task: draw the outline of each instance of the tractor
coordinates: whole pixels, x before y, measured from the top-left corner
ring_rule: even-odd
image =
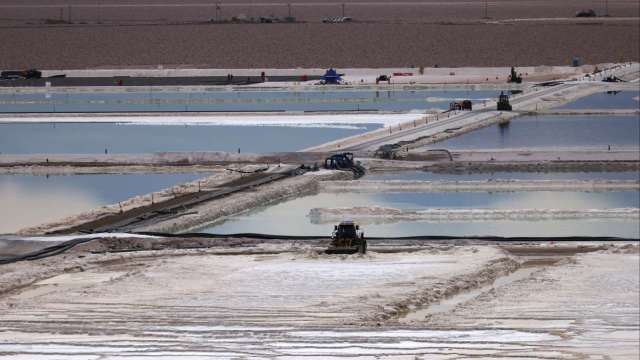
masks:
[[[451,102],[449,106],[449,111],[460,111],[458,110],[471,111],[472,109],[472,102],[469,100],[465,100],[461,102]]]
[[[509,96],[501,92],[499,99],[497,103],[497,110],[500,111],[512,111],[512,107],[509,101]]]
[[[364,237],[364,233],[360,230],[359,225],[355,225],[353,221],[347,220],[348,221],[343,221],[338,225],[334,226],[334,230],[331,238],[331,242],[325,253],[328,254],[354,254],[356,253],[365,254],[367,249],[367,243]]]

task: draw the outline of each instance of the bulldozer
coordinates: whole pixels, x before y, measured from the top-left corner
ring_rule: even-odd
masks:
[[[365,254],[367,249],[367,243],[364,237],[364,232],[360,230],[359,225],[357,225],[352,221],[348,220],[346,221],[342,221],[339,225],[335,225],[332,235],[329,247],[325,251],[326,254],[354,254],[356,253]]]
[[[509,96],[501,92],[499,99],[497,103],[497,110],[500,111],[512,111],[512,107],[509,101]]]
[[[351,171],[354,173],[354,177],[358,178],[362,177],[365,173],[364,167],[354,161],[354,154],[349,152],[344,153],[336,154],[330,156],[325,159],[324,168],[332,170],[342,170]]]

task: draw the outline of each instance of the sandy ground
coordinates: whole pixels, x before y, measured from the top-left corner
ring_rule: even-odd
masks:
[[[440,7],[424,9],[431,14],[431,22],[405,20],[335,24],[308,23],[300,24],[168,24],[163,20],[154,25],[83,24],[43,25],[32,19],[33,24],[24,24],[23,19],[2,29],[0,39],[4,47],[0,68],[20,68],[71,69],[100,67],[163,66],[190,66],[220,68],[248,68],[385,67],[423,66],[428,68],[436,65],[448,67],[483,66],[569,65],[573,56],[579,57],[586,63],[637,61],[640,57],[638,46],[629,46],[640,42],[639,21],[594,21],[587,23],[570,19],[560,22],[552,20],[529,22],[475,22],[448,20]],[[637,14],[636,2],[624,9],[625,13]],[[529,17],[526,13],[535,11],[535,5],[523,8],[522,16]],[[57,18],[61,9],[52,7],[50,17]],[[22,16],[32,16],[34,9],[22,9]],[[389,7],[375,7],[376,12],[389,13]],[[476,20],[483,16],[477,8],[471,19]],[[443,11],[455,14],[465,9],[448,9]],[[568,8],[569,17],[576,11]]]
[[[6,13],[3,20],[36,20],[48,17],[56,19],[60,16],[60,6],[72,5],[72,20],[91,22],[99,21],[107,23],[117,21],[166,21],[205,20],[215,17],[214,4],[205,0],[194,0],[184,3],[173,0],[147,0],[143,2],[132,0],[104,0],[100,3],[83,0],[30,0],[26,1],[2,0],[0,6]],[[400,1],[378,0],[348,0],[334,1],[298,0],[290,2],[293,16],[306,21],[319,22],[323,16],[340,16],[342,12],[341,5],[346,3],[345,14],[358,20],[371,21],[403,21],[481,20],[485,13],[485,3],[481,0],[460,0],[443,2],[439,0],[410,0]],[[591,8],[601,15],[606,14],[605,4],[597,0],[567,0],[560,2],[545,0],[500,0],[487,3],[487,15],[494,19],[531,18],[535,19],[554,18],[572,18],[577,10]],[[220,18],[226,18],[240,14],[254,17],[271,15],[283,17],[289,13],[286,3],[260,0],[227,0],[221,3]],[[612,17],[623,17],[638,16],[639,7],[636,1],[629,0],[610,0],[608,4],[608,14]],[[63,9],[63,19],[67,18],[67,9]]]
[[[511,358],[524,354],[531,359],[604,359],[603,350],[614,359],[636,358],[638,351],[638,244],[606,246],[607,251],[575,256],[551,266],[552,261],[538,261],[537,269],[516,281],[500,283],[500,279],[520,268],[526,257],[511,255],[494,246],[419,245],[411,251],[385,253],[374,250],[365,256],[319,256],[314,248],[303,244],[236,244],[240,247],[191,250],[142,251],[130,253],[84,253],[102,248],[90,245],[53,258],[0,266],[0,357],[8,359],[112,359],[149,357],[160,358],[210,358],[285,359],[303,356],[323,359],[345,356],[392,359]],[[602,248],[602,244],[523,244],[510,246],[522,254],[535,253],[561,259],[580,251]],[[488,286],[489,290],[450,311],[425,319],[410,316],[443,300],[450,301]],[[223,255],[223,251],[232,251],[237,255]]]

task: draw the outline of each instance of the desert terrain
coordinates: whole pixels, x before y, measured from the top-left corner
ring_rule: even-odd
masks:
[[[483,1],[433,2],[345,1],[345,15],[353,17],[355,22],[344,24],[322,24],[322,17],[342,15],[342,2],[331,3],[304,1],[292,3],[292,15],[302,22],[287,24],[211,24],[210,19],[226,19],[243,14],[250,18],[264,16],[284,17],[289,13],[286,4],[249,1],[224,1],[217,15],[213,2],[194,1],[184,4],[158,0],[141,3],[130,1],[36,1],[20,2],[4,0],[0,2],[1,18],[0,42],[4,45],[0,68],[28,68],[63,69],[104,67],[159,66],[230,68],[365,67],[444,66],[448,67],[479,66],[569,65],[574,55],[589,64],[624,61],[637,61],[640,57],[637,45],[640,40],[639,5],[637,1],[609,1],[606,9],[602,1],[491,1],[485,7]],[[608,13],[609,17],[575,19],[575,12],[585,8],[592,8],[600,15]]]

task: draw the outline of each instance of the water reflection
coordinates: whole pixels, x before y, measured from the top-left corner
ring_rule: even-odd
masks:
[[[134,196],[161,190],[178,183],[190,181],[207,176],[207,174],[136,174],[134,175],[90,175],[56,176],[47,177],[41,176],[24,176],[0,175],[0,233],[11,233],[28,226],[33,226],[46,222],[56,220],[101,206],[122,201]]]
[[[640,116],[523,116],[511,120],[508,127],[496,125],[480,129],[433,145],[432,148],[463,149],[525,148],[557,148],[585,146],[607,150],[609,144],[614,151],[616,146],[638,147],[640,135]]]
[[[490,208],[513,209],[536,208],[575,209],[633,207],[640,207],[640,192],[617,192],[597,193],[575,192],[532,192],[528,193],[394,193],[367,194],[347,193],[323,193],[293,200],[236,217],[222,224],[205,228],[201,231],[213,233],[229,233],[252,232],[294,235],[329,235],[331,224],[313,224],[307,215],[312,208],[321,208],[375,206],[409,209],[438,208]],[[549,236],[594,235],[639,237],[640,227],[639,220],[599,220],[577,220],[450,222],[429,222],[423,221],[380,224],[370,224],[366,226],[368,236],[405,236],[430,234],[451,235]]]
[[[557,109],[638,109],[640,106],[640,91],[610,91],[608,92],[604,92],[598,93],[585,97],[579,99],[573,102],[560,107]]]
[[[32,187],[15,182],[0,181],[0,197],[2,205],[0,209],[0,233],[13,233],[25,227],[37,225],[41,223],[52,221],[97,207],[102,204],[100,197],[87,190],[52,185],[46,188]]]
[[[478,101],[498,96],[499,91],[491,90],[410,90],[403,89],[389,90],[383,95],[377,90],[319,90],[297,91],[261,90],[223,91],[219,90],[207,91],[150,91],[145,88],[130,91],[70,92],[60,89],[51,89],[46,93],[32,91],[10,92],[0,92],[0,112],[109,112],[204,111],[339,111],[372,110],[401,111],[448,108],[449,101],[467,99]]]
[[[51,124],[34,123],[36,124],[0,124],[0,153],[23,154],[38,154],[77,153],[91,154],[102,153],[107,149],[109,153],[149,153],[161,151],[222,151],[235,152],[239,148],[244,152],[258,153],[284,151],[294,151],[372,130],[382,126],[377,124],[362,124],[356,128],[316,128],[273,126],[200,126],[152,125],[126,125],[95,123],[79,124],[75,123]]]

